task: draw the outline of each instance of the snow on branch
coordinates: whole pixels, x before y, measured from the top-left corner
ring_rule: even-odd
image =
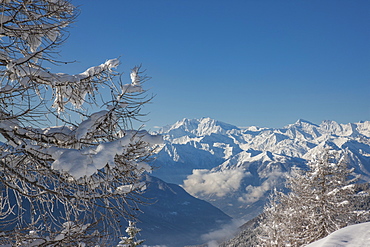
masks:
[[[43,69],[29,66],[29,63],[24,63],[24,59],[28,60],[28,58],[22,58],[8,63],[6,72],[11,80],[18,81],[23,85],[27,85],[31,82],[40,84],[41,85],[50,86],[54,91],[55,98],[52,106],[57,109],[58,113],[64,111],[65,105],[69,103],[79,109],[84,102],[87,94],[93,95],[96,90],[95,84],[101,83],[112,77],[113,73],[113,69],[119,65],[119,59],[111,59],[100,65],[88,68],[87,70],[79,74],[71,75],[63,73],[52,73]],[[21,78],[27,79],[27,81],[22,81]]]
[[[89,177],[107,165],[111,168],[116,167],[115,159],[115,155],[124,153],[127,150],[128,146],[137,144],[139,142],[144,142],[154,146],[162,143],[162,137],[158,135],[151,135],[145,131],[127,131],[124,137],[111,142],[100,143],[97,147],[86,148],[81,150],[52,147],[47,149],[47,153],[53,157],[54,161],[51,166],[52,169],[68,173],[76,179],[84,177]],[[137,166],[137,172],[141,173],[144,171],[150,172],[152,167],[139,163]]]
[[[68,26],[74,17],[74,13],[75,7],[66,0],[44,1],[40,0],[28,1],[13,1],[2,1],[2,7],[0,11],[0,35],[9,38],[2,41],[4,46],[0,47],[7,53],[8,57],[15,57],[29,52],[33,53],[43,46],[44,48],[56,42],[62,37],[61,30]],[[17,46],[5,46],[6,43],[12,44],[17,44]],[[25,47],[29,47],[29,51],[25,49]]]
[[[123,94],[128,93],[139,93],[144,91],[141,85],[148,77],[139,75],[143,72],[140,71],[141,67],[142,66],[135,66],[131,71],[130,75],[131,79],[131,84],[126,84],[122,86],[122,92]]]

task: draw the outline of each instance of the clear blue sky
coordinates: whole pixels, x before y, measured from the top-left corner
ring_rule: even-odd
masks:
[[[154,127],[171,124],[183,118],[209,117],[238,126],[282,127],[301,118],[318,124],[323,120],[329,119],[344,123],[370,119],[370,1],[366,0],[181,0],[112,0],[108,1],[88,0],[75,0],[73,4],[80,7],[81,13],[70,30],[70,37],[62,48],[61,56],[65,60],[77,60],[78,62],[66,68],[68,73],[79,73],[88,67],[102,63],[107,59],[121,56],[122,64],[118,70],[126,73],[128,82],[130,68],[141,63],[152,78],[145,86],[156,96],[151,105],[144,108],[144,112],[149,112],[147,126],[154,131]]]

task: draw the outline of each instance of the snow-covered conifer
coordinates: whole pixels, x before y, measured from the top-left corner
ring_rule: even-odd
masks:
[[[293,169],[291,176],[287,177],[286,186],[290,191],[287,195],[275,191],[270,200],[270,204],[265,207],[265,219],[261,222],[259,240],[261,246],[301,246],[318,240],[343,227],[356,221],[357,216],[354,210],[354,206],[351,202],[355,192],[354,183],[358,177],[351,177],[352,169],[347,169],[346,155],[341,152],[330,150],[326,150],[322,156],[309,162],[307,171]]]
[[[141,173],[152,170],[145,162],[153,152],[155,146],[161,142],[161,136],[154,136],[143,130],[138,131],[133,128],[132,121],[143,115],[140,108],[152,98],[146,96],[142,86],[147,78],[137,66],[131,71],[131,81],[125,84],[122,76],[114,70],[119,64],[119,59],[111,59],[77,74],[55,73],[48,68],[53,64],[59,63],[55,56],[61,43],[66,39],[67,28],[75,19],[77,9],[67,0],[9,0],[0,2],[0,33],[1,37],[0,52],[0,134],[5,142],[0,145],[0,244],[20,245],[24,242],[35,241],[46,246],[82,245],[98,241],[108,241],[110,235],[114,238],[119,227],[118,216],[134,216],[131,209],[135,209],[140,202],[138,195],[145,186],[140,180]]]
[[[268,204],[265,206],[263,214],[263,219],[260,224],[256,230],[258,237],[258,241],[260,244],[260,246],[266,246],[275,247],[284,246],[286,237],[283,231],[285,230],[282,226],[286,216],[284,211],[281,207],[285,204],[281,203],[287,198],[283,193],[278,191],[274,189],[269,198]]]
[[[121,240],[117,246],[118,247],[133,247],[141,245],[144,241],[145,240],[136,240],[136,235],[142,230],[138,228],[137,229],[135,222],[131,221],[129,221],[129,225],[126,229],[126,231],[129,236],[130,237],[121,237],[120,236]]]

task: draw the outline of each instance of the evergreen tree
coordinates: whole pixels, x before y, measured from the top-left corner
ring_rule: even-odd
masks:
[[[286,211],[282,210],[283,203],[282,202],[285,198],[285,194],[274,189],[272,193],[270,194],[269,201],[265,207],[263,213],[261,222],[259,226],[256,230],[259,242],[263,246],[268,246],[275,247],[284,246],[285,240],[284,228],[282,227],[285,216]]]
[[[142,230],[138,228],[137,228],[135,223],[131,221],[129,221],[129,225],[126,229],[126,231],[129,236],[130,237],[121,237],[121,240],[117,246],[118,247],[135,247],[140,245],[145,241],[143,240],[136,240],[136,235]]]
[[[265,218],[261,223],[260,227],[259,242],[260,246],[301,246],[315,241],[324,237],[356,220],[356,215],[350,202],[355,192],[355,188],[354,183],[357,178],[350,178],[353,169],[347,169],[346,156],[338,152],[327,150],[326,149],[322,156],[309,162],[307,171],[293,169],[291,175],[287,179],[286,186],[290,191],[287,195],[280,192],[274,191],[269,203],[265,208]]]

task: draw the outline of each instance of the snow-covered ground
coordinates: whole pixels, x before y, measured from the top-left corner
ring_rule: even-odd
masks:
[[[334,232],[328,236],[311,244],[307,245],[307,247],[370,247],[370,222],[353,225],[340,229]]]

